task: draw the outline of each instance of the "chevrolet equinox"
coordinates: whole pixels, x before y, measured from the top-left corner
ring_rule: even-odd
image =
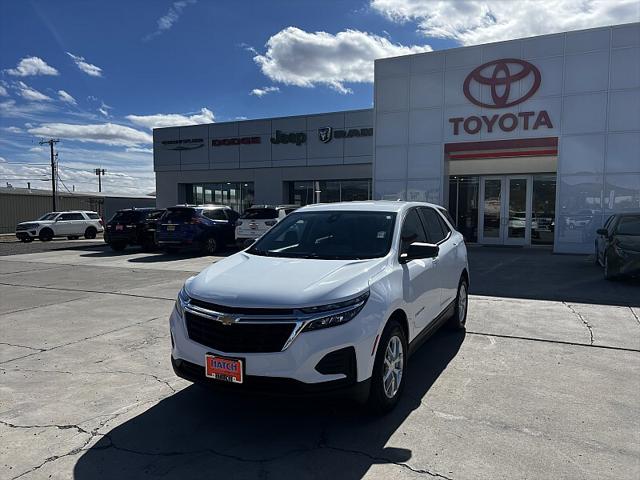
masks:
[[[348,392],[367,402],[374,411],[386,412],[396,404],[403,390],[408,356],[443,323],[464,330],[467,311],[469,279],[466,248],[462,235],[452,226],[447,211],[436,205],[412,202],[369,201],[308,205],[290,214],[245,250],[218,261],[187,281],[179,293],[170,320],[173,368],[180,377],[226,390],[274,393],[287,392],[309,394]]]

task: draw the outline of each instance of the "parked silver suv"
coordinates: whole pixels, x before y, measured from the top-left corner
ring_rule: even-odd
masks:
[[[95,238],[97,234],[103,232],[103,222],[98,213],[93,211],[67,211],[65,212],[54,212],[48,213],[42,216],[35,221],[25,222],[19,223],[16,227],[16,237],[23,242],[30,242],[37,238],[42,241],[49,241],[56,237],[66,237],[69,239],[77,239],[83,236],[87,239],[91,239]]]

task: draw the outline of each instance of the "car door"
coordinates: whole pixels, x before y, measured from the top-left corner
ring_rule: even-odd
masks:
[[[415,327],[419,331],[425,328],[439,313],[440,305],[440,290],[438,270],[438,259],[415,259],[401,265],[403,270],[403,297],[409,314],[413,320]],[[399,254],[404,253],[410,244],[414,242],[429,243],[417,208],[412,208],[407,213],[402,223]]]
[[[457,247],[461,239],[455,236],[442,217],[434,208],[428,207],[420,207],[419,210],[421,214],[429,242],[439,246],[438,265],[438,272],[441,279],[440,290],[440,311],[444,309],[450,303],[456,298],[460,272],[457,257]]]
[[[61,213],[57,218],[53,226],[53,228],[55,235],[74,235],[74,228],[73,224],[74,222],[74,218],[72,213]]]

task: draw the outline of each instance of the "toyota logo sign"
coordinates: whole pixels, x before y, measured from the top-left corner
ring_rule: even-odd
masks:
[[[472,71],[466,78],[463,85],[463,91],[466,98],[474,104],[486,108],[507,108],[522,103],[535,94],[541,84],[541,74],[537,67],[528,62],[518,59],[498,59],[484,64]],[[526,93],[513,100],[509,101],[512,86],[517,86],[517,83],[531,75],[533,76],[533,83]],[[472,82],[490,87],[491,97],[491,103],[481,101],[471,93],[470,88]]]

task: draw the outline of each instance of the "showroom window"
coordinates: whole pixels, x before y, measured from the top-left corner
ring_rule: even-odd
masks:
[[[344,201],[357,201],[368,200],[372,198],[371,185],[371,179],[365,179],[361,180],[347,180],[293,181],[285,182],[285,191],[288,192],[288,203],[302,206],[313,203],[328,203]]]
[[[211,204],[226,205],[241,213],[252,205],[254,200],[254,182],[226,182],[222,183],[186,184],[186,203],[196,205]]]

